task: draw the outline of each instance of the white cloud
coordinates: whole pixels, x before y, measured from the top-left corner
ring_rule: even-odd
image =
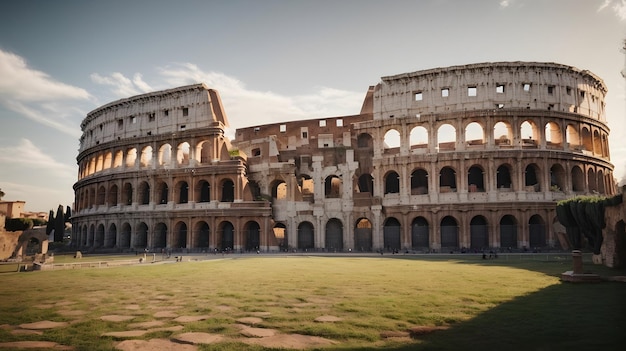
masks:
[[[0,105],[34,121],[58,130],[72,136],[80,136],[78,125],[72,127],[72,123],[67,123],[67,119],[75,110],[62,104],[64,100],[77,100],[87,101],[93,98],[86,90],[56,81],[45,73],[28,67],[26,61],[18,55],[0,50],[0,100]]]
[[[257,125],[312,118],[358,114],[364,98],[364,92],[352,92],[324,87],[317,87],[312,93],[304,95],[287,96],[268,91],[257,91],[248,89],[242,81],[218,72],[205,72],[193,63],[183,63],[160,68],[158,72],[164,82],[156,85],[160,89],[164,89],[191,84],[204,83],[209,87],[218,91],[222,100],[229,121],[232,128],[237,128]],[[140,93],[139,86],[151,87],[143,81],[141,75],[137,73],[132,80],[118,73],[109,77],[104,77],[94,72],[91,79],[96,83],[113,86],[114,92],[122,97],[128,97]]]
[[[64,179],[74,179],[76,176],[76,171],[74,167],[54,160],[51,155],[47,154],[37,147],[28,139],[22,138],[17,145],[0,147],[0,163],[8,167],[19,168],[32,171],[45,171],[46,176],[52,176]]]
[[[510,1],[508,0],[501,0],[499,4],[501,8],[506,8],[510,5]]]
[[[610,8],[620,20],[625,21],[626,21],[626,0],[604,0],[604,2],[598,7],[597,12],[600,12],[607,8],[611,7]]]

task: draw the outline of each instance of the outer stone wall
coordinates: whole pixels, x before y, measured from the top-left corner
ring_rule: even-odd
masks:
[[[456,66],[383,77],[381,83],[368,89],[360,114],[238,128],[232,146],[222,133],[226,120],[216,92],[199,85],[148,94],[111,103],[89,114],[83,123],[84,136],[78,160],[80,171],[76,192],[75,228],[78,246],[115,249],[148,247],[158,249],[210,250],[232,248],[236,250],[311,250],[344,251],[405,250],[416,251],[546,250],[560,247],[554,228],[556,201],[578,194],[615,194],[604,112],[605,84],[591,73],[567,66],[549,63],[504,62]],[[142,132],[126,131],[126,122],[134,117]],[[166,121],[163,109],[177,113]]]

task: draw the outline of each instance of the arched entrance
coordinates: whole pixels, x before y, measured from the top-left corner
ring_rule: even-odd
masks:
[[[222,222],[220,226],[221,227],[219,231],[220,233],[220,241],[219,246],[222,251],[230,251],[234,249],[234,226],[229,222]]]
[[[517,248],[517,221],[514,216],[508,215],[504,215],[500,221],[500,246],[504,248]]]
[[[484,216],[476,216],[471,219],[470,225],[470,248],[477,250],[483,250],[489,247],[489,238],[487,222]]]
[[[245,240],[245,251],[256,251],[260,249],[260,227],[257,222],[251,221],[246,224],[244,232]]]
[[[338,219],[334,218],[328,221],[326,225],[326,232],[325,241],[327,250],[332,252],[341,251],[343,250],[343,225]]]
[[[411,232],[412,246],[413,250],[420,250],[429,249],[429,225],[427,221],[424,217],[417,217],[412,221]]]
[[[442,250],[454,250],[458,248],[458,223],[455,218],[449,216],[445,216],[442,220],[440,225],[441,245]]]
[[[314,248],[314,229],[313,225],[309,222],[301,222],[298,227],[298,244],[297,248],[301,250],[306,250]]]
[[[390,251],[397,251],[401,249],[401,226],[399,222],[396,218],[391,217],[385,220],[383,230],[383,234],[384,248]]]
[[[356,222],[354,230],[354,234],[355,250],[363,252],[367,251],[368,252],[372,250],[372,225],[370,221],[366,218],[361,218]]]

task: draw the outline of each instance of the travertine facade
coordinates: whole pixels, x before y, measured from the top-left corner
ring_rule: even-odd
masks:
[[[91,112],[83,122],[73,227],[76,246],[102,248],[184,248],[188,250],[272,250],[285,249],[341,251],[406,250],[429,251],[496,248],[541,248],[559,246],[553,228],[556,201],[579,194],[596,193],[611,195],[615,193],[604,110],[605,84],[590,72],[552,63],[502,62],[449,67],[385,77],[367,92],[359,115],[252,126],[237,130],[232,147],[223,132],[227,121],[217,93],[201,84],[142,95],[114,102]]]

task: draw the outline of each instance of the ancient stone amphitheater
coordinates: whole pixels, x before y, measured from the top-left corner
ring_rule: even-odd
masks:
[[[224,134],[229,122],[217,92],[200,84],[140,95],[112,102],[89,113],[82,123],[73,222],[74,246],[99,250],[183,250],[188,252],[305,250],[312,251],[478,251],[488,249],[525,250],[559,248],[560,242],[556,231],[555,202],[579,194],[616,194],[610,160],[604,99],[607,90],[602,80],[590,72],[561,64],[530,62],[498,62],[439,68],[384,77],[367,91],[360,114],[238,128],[232,142]]]

